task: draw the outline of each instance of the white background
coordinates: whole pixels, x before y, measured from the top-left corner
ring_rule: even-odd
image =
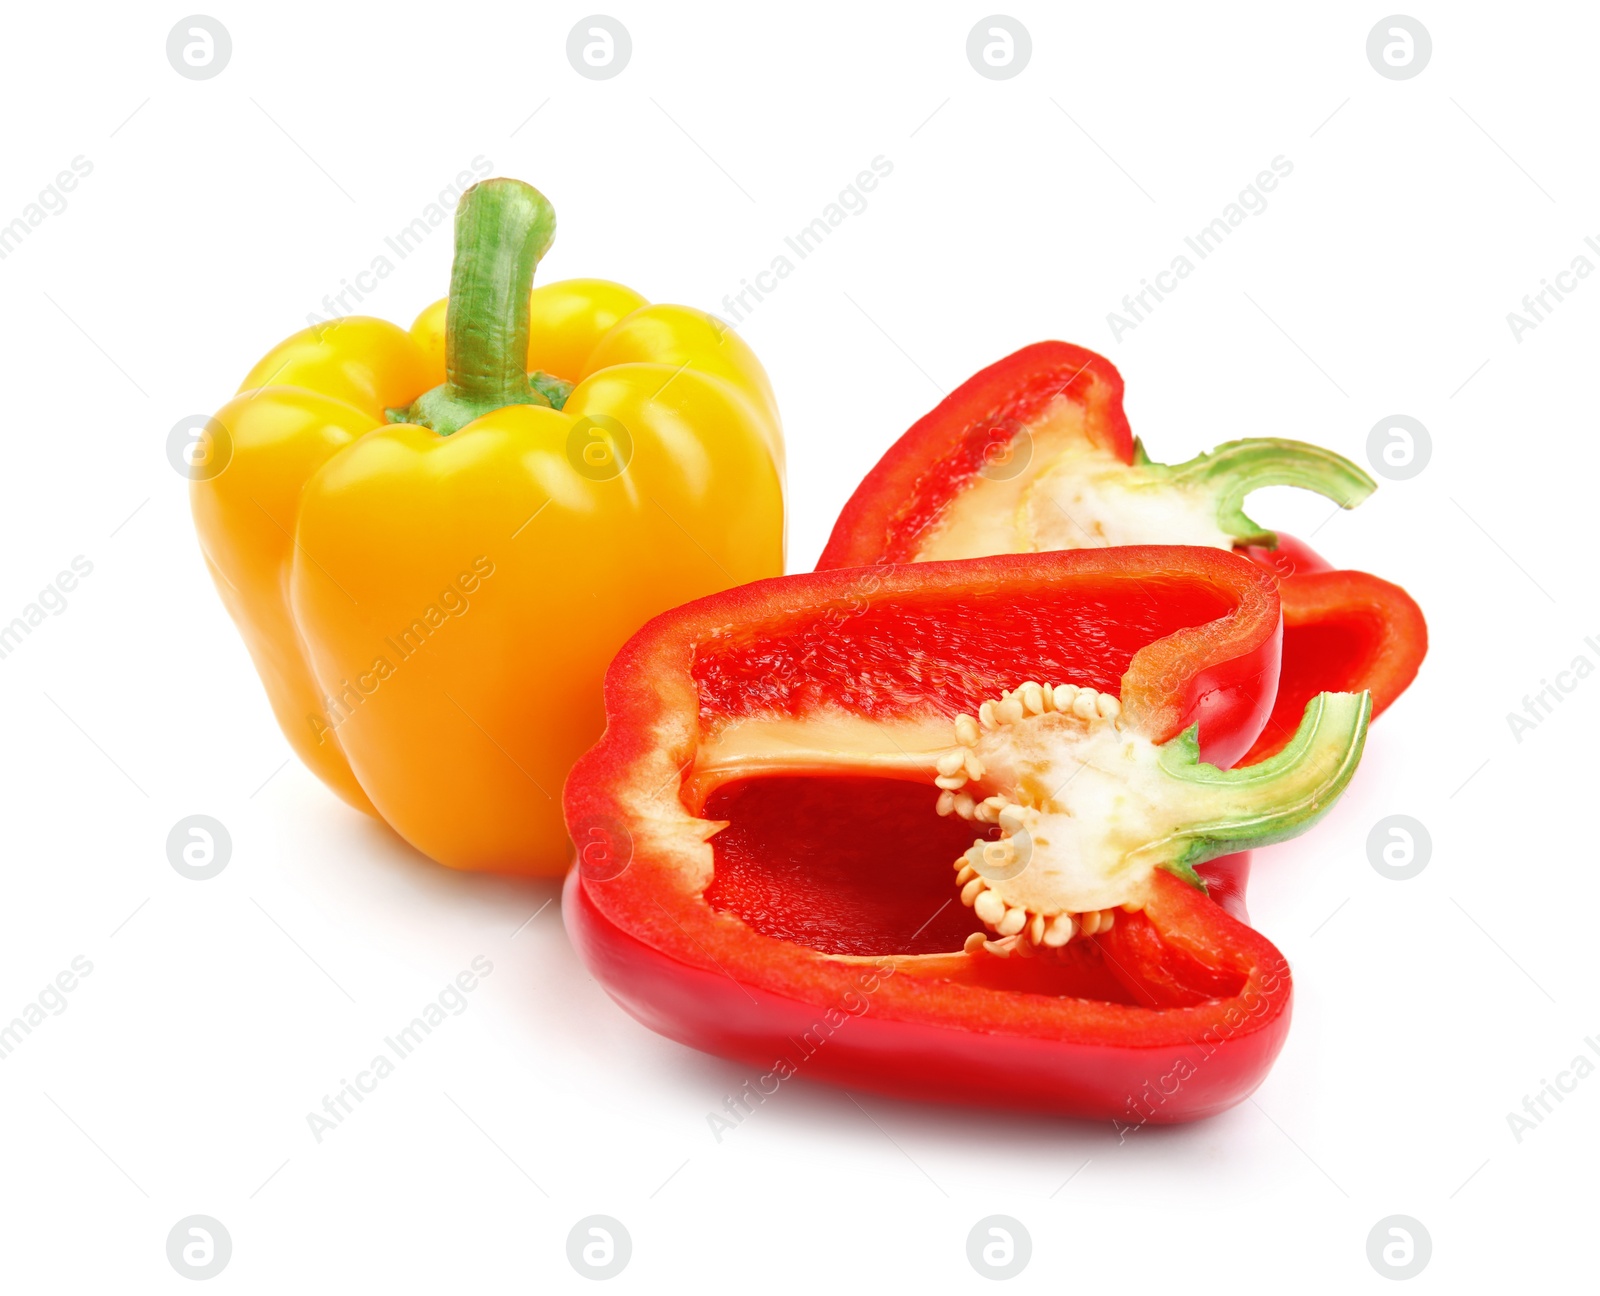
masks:
[[[211,9],[232,35],[232,62],[213,80],[182,79],[164,57],[173,7],[14,8],[6,16],[1,224],[82,154],[94,171],[0,266],[6,441],[0,483],[0,621],[9,620],[80,553],[94,572],[0,667],[7,836],[0,913],[0,1019],[10,1019],[79,954],[94,971],[0,1067],[0,1286],[15,1291],[188,1291],[164,1255],[171,1225],[195,1212],[222,1220],[235,1249],[216,1291],[588,1291],[564,1255],[573,1222],[599,1212],[624,1221],[634,1250],[616,1290],[988,1289],[964,1257],[973,1222],[1003,1212],[1031,1231],[1034,1257],[1014,1289],[1378,1290],[1365,1239],[1382,1216],[1413,1215],[1434,1241],[1417,1291],[1550,1283],[1589,1257],[1600,1077],[1588,1079],[1519,1144],[1506,1116],[1600,1035],[1594,968],[1594,679],[1519,744],[1505,717],[1600,634],[1593,568],[1596,279],[1517,342],[1505,316],[1600,234],[1594,142],[1600,14],[1574,6],[1425,7],[1433,61],[1415,80],[1382,79],[1365,58],[1375,6],[1018,5],[1034,54],[1015,80],[982,79],[964,55],[974,5],[618,6],[634,55],[615,80],[583,80],[564,56],[580,8],[472,4],[352,7],[282,2]],[[1376,725],[1365,763],[1341,805],[1310,838],[1258,857],[1251,912],[1293,963],[1298,1000],[1288,1045],[1256,1098],[1207,1123],[1118,1139],[1101,1126],[921,1107],[792,1082],[718,1144],[705,1118],[752,1073],[653,1036],[614,1007],[571,954],[554,884],[448,875],[336,800],[293,758],[204,571],[165,440],[174,422],[219,406],[254,360],[374,257],[477,153],[550,195],[562,222],[541,279],[597,274],[713,311],[880,153],[894,174],[740,326],[773,377],[789,436],[792,567],[809,567],[849,490],[895,435],[974,370],[1029,341],[1057,336],[1106,352],[1126,375],[1130,418],[1157,458],[1179,459],[1241,434],[1302,436],[1361,459],[1375,422],[1405,412],[1432,431],[1432,461],[1348,516],[1290,491],[1256,497],[1255,515],[1406,586],[1427,610],[1433,647],[1415,688]],[[305,1116],[478,955],[495,967],[469,1004],[319,1146]],[[1280,154],[1294,173],[1146,322],[1116,341],[1105,317]],[[362,306],[403,323],[446,288],[450,246],[439,232]],[[225,822],[235,854],[219,878],[196,884],[167,865],[166,832],[193,812]],[[1427,825],[1434,855],[1420,877],[1396,883],[1368,865],[1367,832],[1393,812]]]

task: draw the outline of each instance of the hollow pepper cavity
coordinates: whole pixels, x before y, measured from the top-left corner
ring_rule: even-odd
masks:
[[[1367,693],[1319,693],[1277,754],[1246,769],[1222,770],[1255,743],[1273,705],[1281,637],[1277,580],[1257,565],[1216,549],[1138,546],[828,571],[759,582],[700,600],[652,620],[618,654],[606,678],[607,732],[568,777],[564,806],[579,856],[563,898],[567,928],[588,967],[623,1008],[663,1035],[758,1067],[901,1096],[1145,1123],[1193,1120],[1236,1104],[1261,1082],[1288,1030],[1292,983],[1283,955],[1208,897],[1195,867],[1211,856],[1296,835],[1324,814],[1359,758],[1371,706]]]
[[[279,723],[299,757],[348,803],[382,818],[420,851],[453,868],[556,874],[570,861],[558,797],[568,766],[602,731],[601,672],[617,648],[651,615],[687,600],[783,570],[783,453],[779,419],[765,371],[741,340],[706,313],[647,301],[622,285],[580,278],[529,289],[535,266],[554,238],[554,212],[541,193],[516,180],[489,179],[466,191],[457,210],[451,292],[406,330],[378,318],[350,317],[300,331],[266,354],[206,428],[212,470],[195,475],[191,499],[207,567],[257,666]]]

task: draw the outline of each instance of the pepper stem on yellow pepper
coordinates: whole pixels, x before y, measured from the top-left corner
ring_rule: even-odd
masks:
[[[493,410],[514,404],[549,406],[555,403],[532,382],[526,369],[529,340],[529,298],[535,267],[554,241],[555,209],[539,191],[519,180],[493,177],[468,188],[459,201],[455,223],[455,248],[446,325],[446,382],[422,394],[408,409],[388,411],[391,419],[427,427],[446,436]]]

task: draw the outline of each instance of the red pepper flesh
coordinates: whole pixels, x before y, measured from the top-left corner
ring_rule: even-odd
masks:
[[[1284,624],[1282,664],[1277,697],[1268,724],[1241,763],[1250,764],[1276,753],[1292,734],[1308,700],[1321,691],[1371,691],[1375,717],[1402,694],[1416,676],[1427,647],[1427,627],[1419,606],[1401,587],[1362,571],[1336,570],[1301,541],[1280,532],[1276,549],[1242,546],[1237,552],[1278,574]]]
[[[1237,1103],[1260,1083],[1286,1035],[1293,989],[1282,954],[1195,887],[1158,867],[1139,911],[1119,913],[1114,926],[1031,957],[985,955],[973,911],[953,902],[949,863],[972,839],[973,824],[933,814],[930,785],[892,750],[926,724],[942,725],[1023,679],[1068,679],[1120,699],[1122,717],[1162,744],[1195,727],[1201,753],[1216,764],[1234,760],[1256,741],[1276,691],[1280,617],[1275,580],[1259,567],[1216,549],[1134,546],[819,573],[762,581],[690,604],[650,621],[615,658],[606,680],[607,733],[571,771],[564,806],[580,859],[565,887],[565,921],[580,956],[613,997],[638,1020],[673,1039],[762,1068],[894,1095],[1134,1122],[1195,1120]],[[897,734],[881,769],[851,754],[852,732]],[[835,771],[811,749],[837,737],[841,754]]]
[[[1054,450],[1097,451],[1131,466],[1142,460],[1123,408],[1123,379],[1110,360],[1082,348],[1054,341],[1031,345],[986,368],[961,385],[890,447],[845,504],[817,569],[919,561],[961,498],[991,481],[1009,481],[1041,468]],[[1362,572],[1334,571],[1301,542],[1261,532],[1271,544],[1238,544],[1237,550],[1279,576],[1284,618],[1283,668],[1278,702],[1265,732],[1244,759],[1253,763],[1281,749],[1313,695],[1325,691],[1371,691],[1375,717],[1394,701],[1415,677],[1427,647],[1426,625],[1417,604],[1399,587]],[[989,535],[972,537],[975,548],[944,541],[939,558],[971,557],[1014,550]],[[1183,543],[1183,536],[1152,533],[1133,536],[1139,543]],[[1073,545],[1100,543],[1061,520]],[[1258,485],[1295,478],[1262,474]],[[1042,430],[1053,424],[1058,429],[1048,443]]]

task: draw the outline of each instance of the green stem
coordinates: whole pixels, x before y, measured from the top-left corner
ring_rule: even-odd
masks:
[[[1238,543],[1276,546],[1277,536],[1250,519],[1243,511],[1243,501],[1254,489],[1284,484],[1315,491],[1347,510],[1362,502],[1377,488],[1374,480],[1354,463],[1326,449],[1301,442],[1275,438],[1253,438],[1229,442],[1191,460],[1175,465],[1146,464],[1147,470],[1156,472],[1172,484],[1209,486],[1217,492],[1218,525]]]
[[[446,326],[446,382],[420,396],[400,418],[448,435],[492,410],[518,404],[549,406],[553,402],[533,385],[526,370],[529,336],[529,298],[535,267],[553,242],[556,218],[550,202],[532,186],[517,180],[496,177],[474,185],[461,196],[455,217],[455,249]]]
[[[1159,760],[1164,773],[1175,781],[1174,798],[1183,805],[1186,823],[1160,842],[1146,848],[1159,856],[1160,865],[1198,885],[1192,866],[1224,854],[1286,840],[1311,828],[1331,807],[1350,780],[1360,759],[1371,714],[1370,693],[1322,693],[1310,699],[1294,737],[1277,755],[1253,765],[1226,771],[1199,761],[1196,726],[1161,747]]]

